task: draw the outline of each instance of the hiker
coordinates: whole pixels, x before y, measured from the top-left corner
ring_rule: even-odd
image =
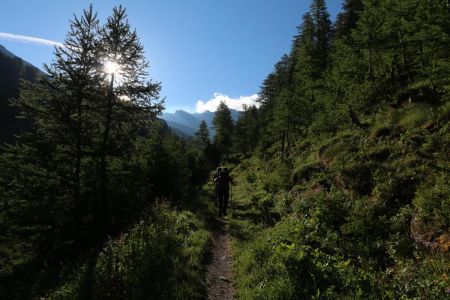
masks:
[[[229,196],[230,184],[234,184],[234,179],[230,176],[227,168],[223,168],[220,172],[218,167],[218,173],[215,175],[213,180],[215,184],[216,194],[216,200],[218,203],[219,217],[226,216],[227,212]]]
[[[214,174],[213,181],[215,183],[214,188],[214,202],[216,207],[219,207],[219,201],[218,203],[219,196],[218,198],[217,184],[216,180],[219,176],[222,171],[222,168],[220,167],[218,167],[216,171],[216,174]]]

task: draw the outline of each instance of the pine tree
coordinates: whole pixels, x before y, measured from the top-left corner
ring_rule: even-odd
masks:
[[[235,124],[234,145],[235,151],[242,153],[246,155],[251,151],[255,149],[257,145],[259,136],[258,110],[255,106],[248,106],[244,105],[243,110],[240,114],[238,119]]]
[[[11,275],[32,285],[39,277],[50,278],[60,271],[63,261],[70,261],[88,249],[96,248],[113,231],[118,230],[139,216],[142,204],[148,193],[148,171],[145,161],[152,157],[146,148],[148,138],[154,130],[161,104],[157,99],[160,85],[147,81],[146,62],[135,32],[130,30],[123,7],[116,8],[104,28],[99,28],[96,16],[91,6],[82,16],[73,20],[63,48],[55,49],[55,62],[46,67],[49,76],[37,83],[24,83],[19,98],[16,102],[23,116],[32,122],[31,130],[21,135],[16,144],[7,146],[0,159],[0,205],[2,209],[0,216],[7,228],[8,246],[21,259],[10,262]],[[105,61],[114,59],[119,69],[114,75],[105,73]],[[21,298],[33,298],[25,291]],[[19,288],[25,285],[17,282]],[[39,287],[45,289],[45,283]]]
[[[209,173],[218,163],[217,154],[214,147],[211,143],[209,131],[207,123],[203,119],[199,125],[199,129],[195,132],[194,143],[198,154],[197,155],[196,166],[192,165],[194,183],[193,181],[194,186],[195,185],[203,184],[208,179]]]
[[[216,131],[214,138],[214,145],[218,150],[222,159],[225,158],[225,160],[229,156],[232,144],[232,137],[234,126],[233,121],[231,116],[231,112],[225,102],[220,102],[219,106],[218,106],[213,119],[213,124]]]
[[[314,54],[316,67],[317,67],[319,72],[324,72],[328,66],[329,62],[329,55],[331,35],[331,25],[330,16],[327,10],[325,0],[314,0],[311,5],[310,12],[311,19],[313,27],[313,32],[315,48]]]
[[[86,198],[87,189],[83,183],[87,182],[88,173],[83,171],[83,159],[89,154],[88,146],[93,140],[89,132],[88,120],[95,114],[92,108],[99,90],[99,77],[97,71],[96,42],[98,22],[91,6],[81,17],[75,17],[65,41],[65,48],[55,48],[55,61],[50,66],[46,66],[47,76],[37,83],[23,83],[19,98],[15,102],[22,114],[32,125],[29,131],[21,134],[16,144],[7,146],[0,160],[0,200],[6,212],[4,220],[8,227],[9,244],[19,257],[23,258],[17,266],[13,263],[9,266],[12,272],[19,272],[16,276],[31,285],[36,271],[49,265],[47,272],[57,271],[61,261],[78,250],[83,239],[82,217],[86,215]],[[25,292],[22,298],[32,298]],[[27,273],[19,273],[25,269]]]
[[[411,68],[415,68],[416,75],[410,86],[410,91],[409,95],[413,98],[429,98],[421,100],[430,101],[435,101],[449,96],[450,79],[448,75],[450,71],[449,55],[450,25],[450,10],[449,2],[444,0],[434,1],[412,1],[411,5],[415,10],[415,15],[411,17],[411,8],[405,11],[405,17],[403,15],[404,25],[412,24],[404,31],[408,32],[403,41],[408,45],[412,45],[414,48],[407,49],[406,54],[410,56],[409,61]],[[443,95],[440,91],[445,91]],[[412,51],[414,55],[410,55]]]
[[[89,152],[87,145],[92,144],[92,132],[88,132],[90,127],[94,125],[89,119],[93,119],[96,96],[97,92],[100,88],[99,83],[101,79],[101,75],[98,71],[98,52],[97,48],[98,38],[98,23],[97,16],[91,4],[88,10],[84,11],[82,17],[75,16],[71,24],[71,29],[65,41],[65,47],[55,49],[55,61],[49,66],[45,66],[47,72],[50,76],[51,80],[46,83],[53,91],[63,96],[60,107],[66,107],[68,116],[67,123],[59,125],[65,127],[64,131],[67,137],[74,137],[69,140],[68,146],[71,150],[73,154],[75,164],[73,178],[73,185],[75,205],[77,208],[77,217],[79,222],[84,211],[81,194],[80,196],[82,160]],[[61,127],[56,130],[62,130]]]
[[[343,11],[338,14],[334,27],[334,39],[344,39],[350,37],[351,33],[351,30],[355,28],[356,24],[359,19],[359,15],[363,10],[364,6],[362,0],[345,0],[342,5]]]
[[[321,29],[324,24],[328,24],[328,14],[323,12],[323,3],[316,3],[316,10],[314,18],[311,11],[303,16],[303,21],[299,28],[299,33],[292,48],[293,74],[293,82],[290,88],[291,92],[292,104],[288,106],[291,113],[291,126],[294,132],[293,135],[296,136],[306,131],[306,129],[311,123],[314,118],[314,114],[317,109],[319,96],[324,90],[324,84],[323,77],[328,65],[329,45],[329,29]],[[327,36],[319,36],[318,32],[327,32]]]
[[[199,126],[199,128],[195,133],[195,139],[196,143],[202,151],[203,151],[209,147],[210,145],[210,141],[209,132],[207,124],[204,120],[202,120]]]
[[[100,189],[99,194],[102,205],[109,208],[108,217],[111,224],[112,205],[107,188],[109,183],[108,176],[108,159],[123,157],[132,151],[134,141],[143,127],[150,122],[155,120],[156,115],[160,113],[162,106],[161,102],[156,102],[160,89],[160,84],[147,81],[147,74],[148,63],[145,58],[143,48],[139,41],[136,31],[132,30],[128,22],[125,9],[121,6],[113,8],[113,15],[108,18],[100,33],[100,55],[105,65],[104,80],[104,99],[102,108],[103,126],[102,139],[99,151],[100,155]],[[105,70],[111,68],[115,70]]]

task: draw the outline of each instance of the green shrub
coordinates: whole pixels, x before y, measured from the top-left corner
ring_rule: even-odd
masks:
[[[203,259],[206,254],[207,245],[210,235],[202,228],[198,219],[190,212],[174,212],[159,210],[153,218],[147,221],[143,221],[136,225],[130,232],[119,239],[108,242],[104,249],[97,259],[94,274],[93,295],[98,299],[201,299],[204,293],[203,278]]]
[[[166,208],[158,208],[153,213],[152,217],[138,223],[127,233],[116,239],[110,240],[98,255],[89,257],[86,262],[76,268],[70,268],[75,270],[70,276],[66,276],[66,282],[47,295],[46,299],[203,299],[205,294],[204,278],[205,274],[205,259],[208,249],[210,235],[202,221],[190,211],[176,211]]]
[[[450,176],[446,175],[438,176],[431,181],[420,186],[417,191],[414,200],[414,204],[417,209],[417,215],[424,224],[428,227],[446,231],[450,231]]]
[[[450,292],[450,279],[449,281],[450,265],[448,262],[450,258],[448,255],[437,255],[429,256],[418,255],[416,260],[403,260],[397,261],[395,268],[390,268],[384,273],[378,289],[380,294],[383,298],[394,299],[448,299]]]

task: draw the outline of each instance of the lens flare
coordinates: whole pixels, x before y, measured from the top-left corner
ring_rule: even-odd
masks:
[[[120,72],[120,65],[113,61],[109,60],[104,63],[104,71],[108,74],[118,74],[116,73]]]

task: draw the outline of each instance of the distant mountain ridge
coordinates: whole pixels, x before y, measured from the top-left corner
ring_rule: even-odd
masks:
[[[5,46],[0,45],[0,53],[4,54],[4,55],[9,57],[12,58],[13,58],[17,56],[15,55],[4,47]]]
[[[10,99],[18,97],[21,79],[32,81],[36,80],[39,74],[44,74],[39,69],[28,62],[17,56],[0,44],[0,142],[10,142],[14,141],[14,135],[27,126],[24,120],[16,118],[18,112],[15,108],[10,106]],[[215,113],[210,111],[206,111],[202,113],[190,113],[183,110],[177,110],[173,113],[164,112],[161,117],[173,131],[175,133],[181,136],[193,136],[198,129],[202,119],[206,122],[210,131],[210,136],[214,136],[215,132],[212,122]],[[236,121],[239,115],[239,110],[230,109],[233,120]]]
[[[206,122],[210,131],[210,135],[213,136],[215,132],[212,122],[215,113],[210,111],[206,111],[202,113],[190,113],[183,110],[177,110],[173,113],[164,112],[161,117],[162,119],[166,121],[169,126],[189,136],[193,136],[198,129],[201,122],[203,120]],[[230,109],[233,120],[236,121],[239,115],[239,111],[232,109]]]

